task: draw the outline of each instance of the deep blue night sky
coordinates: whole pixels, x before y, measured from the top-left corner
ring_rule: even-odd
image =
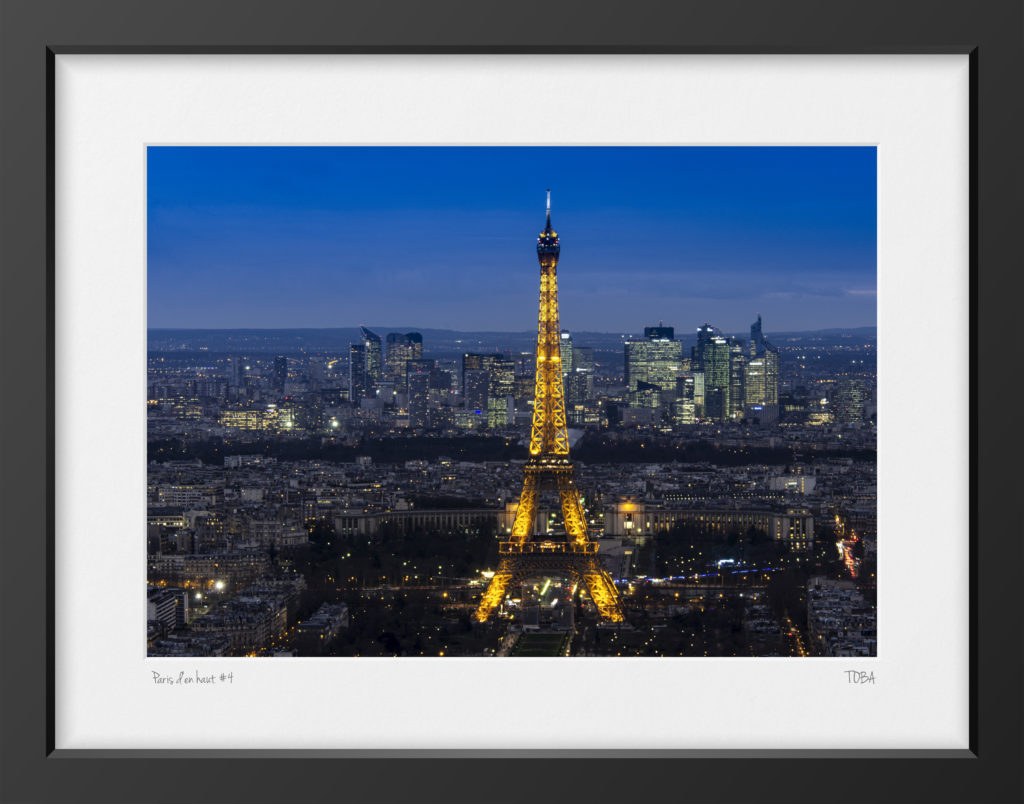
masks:
[[[524,332],[535,328],[538,282],[535,240],[544,223],[545,188],[552,188],[552,220],[563,244],[559,270],[561,323],[572,331],[636,332],[661,320],[687,333],[706,321],[727,331],[744,331],[761,312],[766,332],[875,325],[876,319],[876,149],[859,147],[152,147],[148,148],[148,325],[173,328],[411,327]]]

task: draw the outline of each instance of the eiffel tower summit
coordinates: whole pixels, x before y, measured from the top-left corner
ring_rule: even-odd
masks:
[[[558,306],[557,267],[560,250],[558,234],[551,227],[550,191],[547,192],[547,224],[538,237],[537,250],[540,267],[540,288],[536,362],[535,397],[528,460],[524,468],[524,483],[510,539],[499,544],[499,566],[484,593],[475,615],[478,621],[485,622],[503,601],[510,587],[530,577],[548,575],[570,578],[586,590],[603,620],[616,623],[624,620],[617,592],[610,576],[602,567],[598,554],[598,544],[589,536],[569,454],[563,379],[560,361],[560,331]],[[544,491],[556,491],[561,502],[565,534],[534,534],[534,528],[540,496]]]

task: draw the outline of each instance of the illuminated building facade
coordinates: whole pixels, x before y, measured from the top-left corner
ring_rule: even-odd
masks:
[[[219,416],[219,422],[222,427],[243,430],[268,432],[291,431],[296,425],[294,408],[280,408],[276,405],[272,404],[264,408],[246,409],[227,409],[222,411]]]
[[[587,402],[593,398],[594,390],[595,365],[593,348],[587,347],[574,347],[572,351],[573,357],[573,369],[566,387],[566,397],[568,402],[575,404]]]
[[[731,362],[731,349],[729,341],[721,335],[714,335],[703,349],[703,358],[705,393],[705,411],[708,418],[723,421],[729,417],[730,407],[730,394],[732,381]]]
[[[630,536],[642,545],[649,537],[666,532],[681,524],[712,534],[745,533],[750,527],[759,530],[774,541],[785,544],[790,550],[801,553],[812,551],[814,546],[814,516],[808,509],[789,509],[782,511],[759,509],[733,508],[724,510],[710,509],[677,509],[651,506],[641,502],[620,502],[606,510],[604,516],[604,530],[606,534],[618,534]]]
[[[754,391],[755,397],[745,399],[746,406],[762,405],[767,406],[778,404],[779,369],[779,350],[766,339],[763,333],[761,317],[759,313],[757,319],[751,327],[751,338],[749,346],[750,363],[761,360],[752,383],[745,382],[745,389],[749,387]]]
[[[373,392],[382,380],[382,342],[380,337],[365,327],[360,327],[363,338],[365,361],[365,369],[368,394]]]
[[[415,428],[426,428],[428,424],[428,413],[430,398],[430,384],[431,372],[435,369],[434,360],[426,359],[411,359],[403,362],[405,373],[402,382],[403,386],[407,388],[408,400],[409,426]]]
[[[779,352],[777,348],[773,347],[769,344],[764,354],[765,368],[765,404],[770,405],[777,405],[779,393]]]
[[[608,572],[602,567],[598,554],[598,544],[590,538],[583,507],[575,482],[573,465],[570,460],[561,358],[561,333],[559,325],[557,267],[560,250],[558,235],[551,227],[549,192],[546,225],[538,238],[537,250],[540,267],[540,291],[536,356],[535,397],[528,460],[524,468],[524,484],[509,539],[499,544],[500,563],[482,597],[475,616],[478,621],[485,622],[503,601],[510,586],[531,577],[549,573],[569,577],[585,589],[605,621],[622,622],[624,618],[616,589]],[[549,488],[557,489],[564,521],[565,537],[548,534],[535,535],[535,524],[541,492]]]
[[[386,340],[386,368],[385,377],[392,382],[396,390],[404,390],[406,379],[406,363],[411,360],[417,360],[422,359],[423,349],[422,335],[417,332],[403,333],[388,333]]]
[[[498,354],[490,363],[487,406],[488,410],[488,425],[493,428],[505,427],[513,423],[514,415],[514,361]]]
[[[499,429],[507,427],[513,424],[514,418],[514,398],[509,395],[503,397],[493,396],[488,396],[487,413],[487,426],[492,429]]]
[[[562,330],[560,334],[560,358],[563,381],[565,385],[572,373],[574,368],[573,361],[573,344],[570,331]]]
[[[630,341],[624,343],[626,382],[632,404],[643,407],[651,406],[649,401],[650,394],[642,394],[643,402],[639,401],[633,402],[634,395],[643,389],[648,390],[652,386],[659,390],[661,401],[667,404],[675,398],[676,385],[682,366],[682,342],[674,340],[674,329],[670,327],[645,327],[645,336],[644,340]]]
[[[744,369],[744,385],[745,403],[750,406],[763,405],[767,404],[766,387],[766,376],[765,361],[763,357],[751,357]]]
[[[635,391],[638,380],[646,380],[647,370],[647,356],[646,341],[627,341],[624,345],[625,380],[627,391]]]
[[[377,389],[383,378],[382,359],[382,342],[380,337],[365,327],[361,326],[362,342],[350,345],[349,362],[349,399],[355,402],[363,398],[374,396]]]
[[[499,428],[507,426],[513,422],[514,414],[514,402],[510,400],[515,392],[515,362],[502,354],[485,354],[465,353],[463,357],[463,386],[466,411],[483,413],[490,428]]]
[[[366,396],[368,389],[366,369],[366,351],[363,343],[350,345],[349,360],[349,399],[356,402]]]
[[[696,378],[692,372],[687,372],[677,377],[676,392],[676,400],[672,407],[672,419],[675,424],[694,424],[696,419]]]
[[[526,408],[532,405],[535,382],[534,374],[517,374],[514,378],[514,397],[517,404],[524,408]]]
[[[722,334],[717,328],[707,323],[697,329],[697,344],[693,350],[693,366],[695,370],[705,371],[705,353],[713,338]]]
[[[478,412],[486,412],[490,380],[490,373],[483,369],[469,369],[463,372],[464,392],[464,406],[466,410]]]
[[[487,371],[489,378],[489,394],[493,396],[503,396],[513,393],[514,385],[514,361],[498,353],[486,354],[465,353],[463,357],[462,364],[464,378],[467,371]]]
[[[731,418],[742,417],[745,401],[745,366],[748,358],[744,351],[743,344],[739,339],[730,339],[730,385],[729,414]]]
[[[842,423],[855,423],[863,421],[865,398],[863,384],[859,379],[840,379],[833,395],[833,410],[836,421]]]

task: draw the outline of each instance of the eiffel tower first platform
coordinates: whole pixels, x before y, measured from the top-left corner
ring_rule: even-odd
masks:
[[[537,251],[540,264],[540,291],[536,362],[535,398],[528,460],[524,470],[524,486],[516,512],[510,540],[499,543],[500,564],[483,595],[475,616],[479,622],[485,622],[504,599],[509,588],[532,576],[551,575],[570,578],[584,588],[597,607],[603,620],[621,623],[624,619],[616,588],[599,560],[597,542],[590,539],[570,459],[566,420],[563,378],[560,360],[560,333],[556,268],[560,251],[558,235],[551,227],[550,194],[548,190],[546,226],[538,238]],[[565,528],[565,535],[533,534],[541,491],[556,490],[559,495]]]

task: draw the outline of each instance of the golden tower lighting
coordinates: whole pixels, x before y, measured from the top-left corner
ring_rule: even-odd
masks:
[[[515,516],[510,540],[499,544],[500,564],[483,595],[475,616],[479,622],[485,622],[504,599],[509,587],[531,576],[546,574],[568,577],[586,589],[603,619],[612,622],[623,622],[624,618],[616,589],[609,574],[601,567],[597,542],[590,539],[569,455],[563,380],[560,362],[560,334],[556,269],[560,251],[558,235],[551,227],[550,194],[548,190],[546,227],[538,237],[537,250],[540,267],[540,288],[536,362],[535,398],[528,460],[524,470],[524,485]],[[558,491],[566,532],[564,538],[533,534],[540,492],[550,488]]]

